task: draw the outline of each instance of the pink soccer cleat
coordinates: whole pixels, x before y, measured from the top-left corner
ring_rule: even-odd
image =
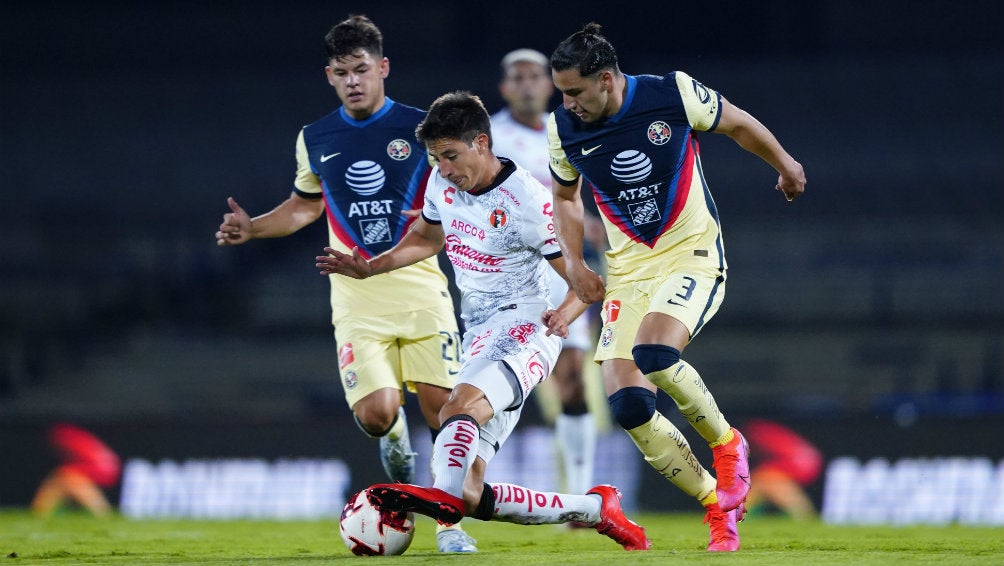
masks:
[[[740,541],[737,529],[737,522],[741,521],[745,512],[745,507],[742,503],[738,508],[728,511],[723,511],[716,502],[705,507],[707,511],[704,521],[710,528],[710,538],[707,550],[711,552],[734,552],[740,548]]]
[[[734,438],[729,443],[713,448],[714,459],[713,464],[716,474],[717,482],[716,491],[719,507],[724,511],[730,511],[739,507],[745,500],[750,488],[750,477],[748,460],[749,446],[742,434],[737,429],[733,428]]]

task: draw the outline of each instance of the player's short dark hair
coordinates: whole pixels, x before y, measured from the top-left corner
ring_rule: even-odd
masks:
[[[341,58],[352,55],[361,49],[366,51],[375,58],[382,58],[382,34],[378,27],[366,16],[360,15],[351,15],[346,19],[334,25],[325,36],[325,46],[328,60]]]
[[[559,44],[550,57],[550,63],[553,70],[558,72],[575,68],[583,78],[592,75],[604,69],[619,71],[617,56],[614,47],[600,32],[601,26],[594,22],[589,22],[579,31],[571,35]]]
[[[427,116],[416,128],[416,136],[420,143],[426,144],[441,139],[450,139],[459,140],[470,145],[475,138],[482,133],[488,134],[490,148],[492,138],[491,133],[490,116],[480,98],[467,91],[455,91],[439,96],[430,106]]]

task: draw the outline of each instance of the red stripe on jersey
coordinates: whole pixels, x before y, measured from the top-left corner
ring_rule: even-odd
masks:
[[[598,191],[596,187],[590,183],[595,201],[600,212],[611,222],[618,227],[621,232],[630,236],[634,231],[630,229],[630,225],[625,218],[618,214],[616,210],[608,204],[602,203],[597,194]],[[631,239],[638,243],[646,243],[636,235],[632,235]]]
[[[597,190],[595,186],[591,184],[594,197],[602,214],[624,234],[630,237],[632,241],[654,248],[661,236],[671,228],[681,213],[687,201],[693,177],[697,152],[697,143],[692,131],[688,136],[685,152],[675,186],[674,199],[671,204],[668,216],[664,222],[659,234],[650,243],[643,238],[629,221],[628,216],[619,214],[617,210],[608,204],[600,204],[596,197]]]
[[[671,228],[682,211],[686,203],[689,193],[695,168],[695,163],[697,143],[692,131],[688,136],[685,155],[683,160],[675,189],[675,196],[669,216],[669,218],[664,224],[660,236]],[[658,240],[658,236],[653,243],[653,247]]]
[[[419,210],[419,216],[424,205],[424,199],[427,188],[430,175],[432,171],[432,167],[427,167],[423,176],[419,184],[420,190],[416,191],[416,194],[413,200],[410,204],[409,208],[413,210]],[[407,233],[413,223],[417,220],[418,216],[408,218],[402,232],[402,235]]]
[[[345,231],[342,226],[333,215],[330,205],[325,207],[328,223],[336,239],[341,243],[349,250],[358,246],[360,254],[366,260],[372,259],[370,255],[363,247],[358,245],[353,239],[348,232]]]

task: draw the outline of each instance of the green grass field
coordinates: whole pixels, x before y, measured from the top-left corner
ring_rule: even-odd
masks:
[[[633,565],[679,563],[692,564],[839,565],[933,564],[1004,565],[1004,529],[960,527],[834,527],[815,522],[801,524],[784,518],[764,516],[749,519],[739,526],[744,546],[738,553],[723,555],[706,553],[707,531],[697,514],[644,514],[633,517],[645,526],[653,543],[652,551],[626,553],[612,541],[590,530],[568,530],[555,526],[523,526],[467,520],[464,526],[479,542],[480,553],[473,556],[456,555],[444,556],[435,552],[434,523],[420,516],[415,540],[405,556],[376,558],[351,556],[338,537],[336,521],[226,521],[98,519],[70,512],[48,519],[37,519],[20,510],[1,510],[0,515],[0,566],[23,564],[106,564],[315,565],[335,563],[426,564],[513,564],[528,565],[629,563]]]

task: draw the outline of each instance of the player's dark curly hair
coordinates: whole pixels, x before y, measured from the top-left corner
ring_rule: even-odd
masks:
[[[353,54],[361,49],[366,51],[375,58],[382,58],[382,34],[378,27],[366,16],[360,14],[350,16],[332,27],[325,36],[325,48],[329,60],[342,58]]]
[[[427,116],[416,128],[416,136],[420,143],[426,144],[441,139],[450,139],[459,140],[469,145],[481,132],[489,136],[489,147],[491,147],[491,135],[490,116],[480,98],[467,91],[455,91],[439,96],[430,106]]]
[[[559,44],[550,57],[550,64],[554,71],[562,71],[575,68],[582,77],[590,76],[604,69],[611,69],[619,72],[617,56],[614,48],[610,43],[600,32],[601,26],[594,22],[589,22],[579,31],[571,35]]]

